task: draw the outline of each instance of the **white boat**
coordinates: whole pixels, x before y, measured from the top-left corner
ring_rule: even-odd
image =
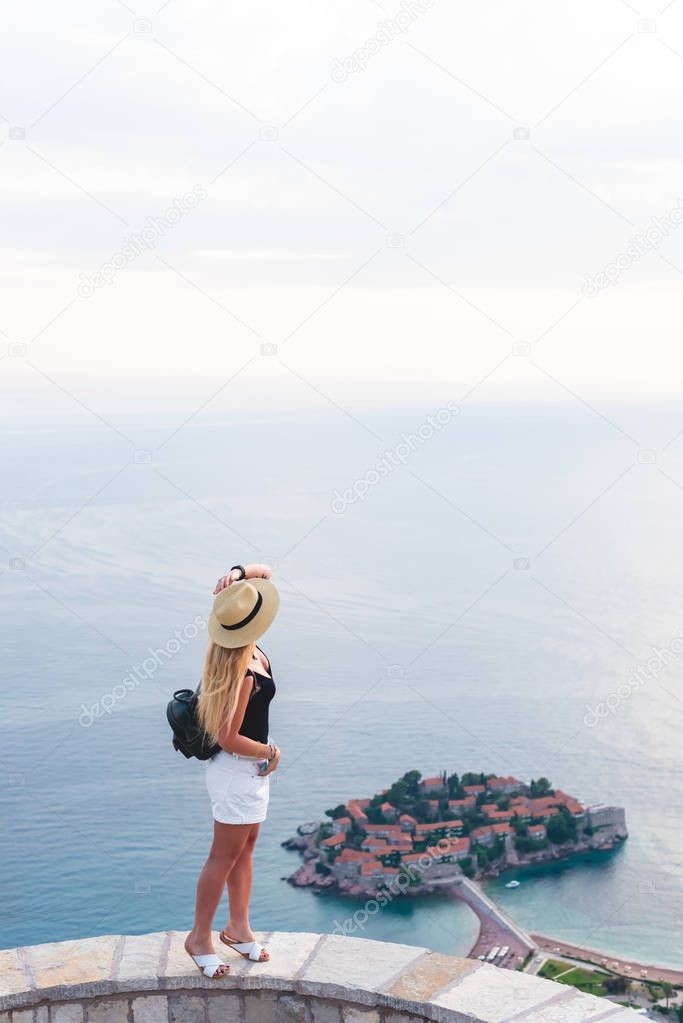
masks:
[[[520,886],[520,882],[517,880],[511,880],[505,884],[505,887],[511,889],[511,888],[515,888]]]

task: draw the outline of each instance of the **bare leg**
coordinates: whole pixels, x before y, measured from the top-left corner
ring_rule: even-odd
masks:
[[[200,875],[197,886],[195,922],[193,928],[186,938],[185,947],[188,952],[195,955],[209,954],[214,952],[212,937],[212,924],[228,876],[241,854],[248,836],[251,825],[233,825],[223,824],[214,821],[214,838],[208,858]],[[217,975],[219,976],[228,971],[228,966],[219,968]]]
[[[240,856],[228,875],[227,882],[229,899],[230,915],[225,931],[227,936],[240,942],[251,942],[254,938],[249,919],[249,905],[253,868],[252,853],[259,831],[260,824],[251,825]],[[261,961],[267,961],[270,957],[268,953],[264,948],[261,955]]]

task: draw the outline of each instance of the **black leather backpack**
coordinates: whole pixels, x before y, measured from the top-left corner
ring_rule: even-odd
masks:
[[[198,716],[198,694],[190,689],[182,689],[175,692],[167,707],[167,719],[173,732],[172,745],[188,759],[194,757],[200,760],[208,760],[220,750],[220,746],[211,739],[201,727]]]

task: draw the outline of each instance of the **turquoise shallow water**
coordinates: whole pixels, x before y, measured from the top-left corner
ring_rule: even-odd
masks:
[[[533,871],[514,892],[497,882],[489,889],[525,927],[623,954],[680,966],[683,931],[681,665],[677,657],[594,727],[585,715],[627,679],[632,666],[672,640],[683,626],[679,534],[682,493],[667,477],[683,478],[675,444],[659,467],[639,464],[605,491],[635,461],[629,441],[584,409],[474,408],[342,514],[330,510],[331,493],[349,486],[375,463],[381,444],[355,423],[335,412],[216,420],[189,426],[159,449],[174,424],[135,420],[118,423],[153,460],[135,465],[127,442],[90,419],[4,425],[0,600],[3,612],[3,672],[8,700],[2,724],[2,946],[109,932],[183,928],[191,921],[194,880],[208,848],[210,823],[201,765],[183,761],[170,747],[163,709],[172,689],[195,682],[204,644],[201,635],[185,644],[100,718],[83,728],[82,709],[113,693],[123,677],[209,607],[209,592],[219,571],[238,560],[273,559],[283,595],[282,613],[263,645],[273,661],[278,687],[271,728],[285,752],[259,845],[253,904],[255,927],[321,931],[339,929],[358,907],[344,900],[293,889],[282,880],[300,861],[279,845],[298,825],[350,796],[371,794],[408,769],[489,770],[526,777],[543,774],[586,801],[613,800],[626,806],[631,838],[617,854]],[[447,897],[394,902],[355,933],[464,953],[477,933],[469,909]],[[678,412],[624,408],[620,414],[632,433],[637,424],[651,447],[668,434]],[[387,447],[422,421],[424,410],[363,415]]]

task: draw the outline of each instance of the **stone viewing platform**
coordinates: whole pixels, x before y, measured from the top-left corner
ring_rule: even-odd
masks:
[[[216,935],[215,948],[232,969],[228,976],[215,982],[202,977],[183,949],[184,932],[163,932],[138,936],[107,936],[0,951],[0,1023],[238,1023],[417,1023],[428,1020],[446,1023],[629,1023],[643,1017],[614,1003],[538,977],[500,969],[475,960],[455,958],[418,947],[332,935],[276,932],[257,935],[273,955],[269,964],[249,963],[219,944]]]

